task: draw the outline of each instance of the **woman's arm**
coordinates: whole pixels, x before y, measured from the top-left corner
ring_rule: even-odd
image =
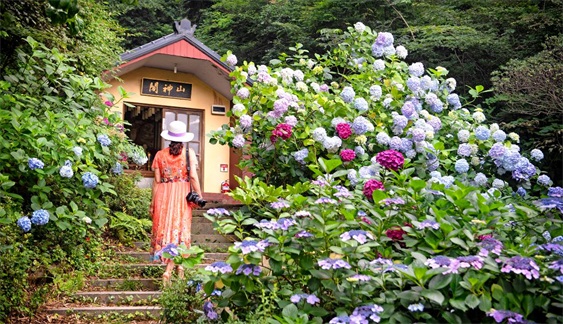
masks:
[[[199,196],[203,198],[201,190],[201,188],[197,171],[198,167],[197,158],[194,151],[190,148],[188,152],[189,156],[190,164],[190,175],[192,190],[196,192]]]

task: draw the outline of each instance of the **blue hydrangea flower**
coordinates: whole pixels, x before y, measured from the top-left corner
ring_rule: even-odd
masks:
[[[429,105],[432,112],[439,113],[443,111],[444,105],[442,101],[438,98],[436,94],[432,93],[428,93],[425,98],[425,102]]]
[[[80,147],[77,146],[72,149],[74,153],[77,157],[81,157],[83,151],[84,150]]]
[[[368,304],[368,305],[356,307],[353,312],[350,316],[350,323],[368,323],[370,320],[374,322],[379,323],[381,319],[379,314],[385,310],[380,306],[376,304]]]
[[[71,178],[73,175],[72,164],[70,160],[66,160],[64,166],[61,167],[59,171],[60,176],[64,178]]]
[[[483,126],[478,126],[474,131],[476,138],[483,141],[488,139],[490,136],[490,131],[487,127]]]
[[[43,169],[44,165],[44,164],[40,159],[34,158],[29,158],[28,161],[28,165],[31,170],[39,169]]]
[[[420,78],[419,78],[415,76],[411,76],[407,81],[406,83],[408,88],[416,95],[418,95],[421,91],[421,83]]]
[[[474,180],[476,185],[477,184],[479,186],[484,186],[487,184],[488,180],[488,179],[485,174],[479,172],[479,173],[476,174]]]
[[[522,187],[518,187],[517,191],[516,192],[519,196],[524,197],[527,193],[526,189],[525,189]]]
[[[98,183],[99,180],[97,176],[94,174],[90,172],[87,172],[82,175],[82,179],[84,187],[88,189],[92,189],[96,187]]]
[[[460,268],[467,268],[472,267],[476,269],[476,270],[480,270],[483,266],[484,262],[483,258],[480,256],[460,256],[462,257],[457,257],[457,260],[461,263],[459,264]]]
[[[171,257],[175,257],[179,255],[179,252],[177,248],[177,245],[173,243],[170,243],[168,244],[160,250],[155,253],[155,257],[157,257],[161,256],[165,253],[167,253]]]
[[[119,175],[123,173],[123,167],[121,163],[117,162],[116,162],[112,169],[111,169],[114,174]],[[61,170],[62,172],[62,167]]]
[[[512,150],[506,150],[504,155],[502,156],[501,163],[502,168],[507,171],[513,171],[515,170],[517,165],[521,158],[521,156],[519,152]]]
[[[400,151],[403,143],[401,138],[397,136],[395,136],[391,138],[389,142],[389,147],[393,150]]]
[[[438,86],[439,86],[438,82],[436,79],[432,79],[430,76],[426,75],[421,77],[421,88],[426,91],[427,90],[436,92],[438,90]]]
[[[397,129],[399,134],[400,133],[401,133],[403,129],[407,126],[408,122],[408,118],[402,115],[395,114],[393,117],[393,128],[394,130]]]
[[[497,130],[492,134],[492,138],[497,142],[504,142],[507,136],[505,132],[501,130]]]
[[[31,223],[30,219],[26,216],[22,216],[24,217],[20,217],[17,221],[17,226],[24,232],[29,232],[31,229]]]
[[[456,110],[462,107],[459,96],[456,94],[449,94],[447,97],[447,102],[451,105],[452,105],[454,110]]]
[[[414,312],[422,312],[424,309],[424,305],[420,303],[416,303],[418,304],[410,304],[407,308],[409,311]]]
[[[514,179],[520,181],[529,179],[536,174],[536,168],[532,163],[531,164],[527,158],[521,157],[518,161],[512,173],[513,180]]]
[[[501,323],[502,322],[506,319],[508,324],[509,323],[524,323],[528,322],[524,320],[523,315],[522,315],[518,313],[506,310],[498,310],[492,309],[491,312],[487,312],[487,315],[493,317],[493,318],[497,323]]]
[[[531,157],[533,160],[538,161],[542,160],[544,157],[544,155],[541,150],[537,149],[534,149],[530,151]]]
[[[44,225],[48,223],[49,221],[49,216],[50,218],[49,212],[43,209],[38,209],[40,210],[37,210],[32,213],[31,222],[35,225]]]
[[[562,198],[563,196],[563,188],[561,187],[552,187],[548,188],[548,196],[554,198]]]
[[[464,159],[460,159],[456,161],[455,166],[455,170],[459,173],[466,173],[469,169],[469,163]]]
[[[409,119],[413,119],[416,113],[416,108],[413,102],[409,101],[406,101],[403,105],[401,109],[401,113],[407,118]]]
[[[346,88],[345,86],[340,95],[344,102],[349,103],[354,99],[355,95],[355,93],[352,87],[347,86]]]
[[[354,120],[351,126],[352,129],[357,135],[361,135],[367,132],[370,132],[374,130],[374,126],[373,125],[369,120],[362,116],[357,116]]]
[[[540,175],[537,179],[537,183],[544,186],[550,186],[552,182],[549,176],[545,175]]]
[[[494,179],[492,183],[492,187],[497,189],[501,189],[504,188],[505,184],[505,182],[503,180],[499,179]]]
[[[112,142],[111,141],[108,136],[104,134],[101,134],[97,136],[97,138],[98,142],[103,146],[110,146]]]

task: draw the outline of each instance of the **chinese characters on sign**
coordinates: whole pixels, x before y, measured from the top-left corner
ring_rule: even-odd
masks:
[[[152,79],[148,79],[144,78],[142,81],[141,94],[146,95],[158,96],[179,98],[186,99],[191,99],[192,84],[176,82],[159,80]]]

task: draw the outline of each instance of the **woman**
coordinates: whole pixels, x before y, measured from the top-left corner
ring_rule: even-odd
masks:
[[[151,206],[151,212],[153,220],[151,247],[151,254],[156,262],[160,257],[154,255],[168,244],[173,243],[177,245],[184,244],[189,248],[191,244],[191,233],[192,211],[186,200],[187,195],[192,189],[202,197],[201,190],[197,173],[197,159],[193,149],[188,150],[190,166],[189,183],[186,162],[186,148],[183,143],[187,143],[193,139],[194,135],[187,132],[186,124],[180,121],[174,121],[169,124],[168,130],[163,131],[160,136],[171,142],[169,147],[156,152],[152,166],[155,175],[153,187],[153,194]],[[174,267],[174,261],[163,257],[162,261],[167,264],[163,277],[164,284],[168,283]],[[178,266],[178,276],[184,276],[182,267]]]

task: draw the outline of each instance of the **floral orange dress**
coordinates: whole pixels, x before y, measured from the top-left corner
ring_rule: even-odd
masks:
[[[190,185],[187,174],[185,153],[175,156],[169,154],[169,147],[157,152],[152,165],[153,170],[159,170],[161,182],[155,185],[153,196],[153,207],[151,212],[153,221],[151,245],[151,256],[153,256],[153,261],[159,261],[159,257],[154,255],[168,244],[172,243],[179,245],[183,243],[189,248],[191,244],[191,234],[192,212],[186,200],[186,196],[190,190]],[[164,262],[167,263],[171,260],[162,258]]]

